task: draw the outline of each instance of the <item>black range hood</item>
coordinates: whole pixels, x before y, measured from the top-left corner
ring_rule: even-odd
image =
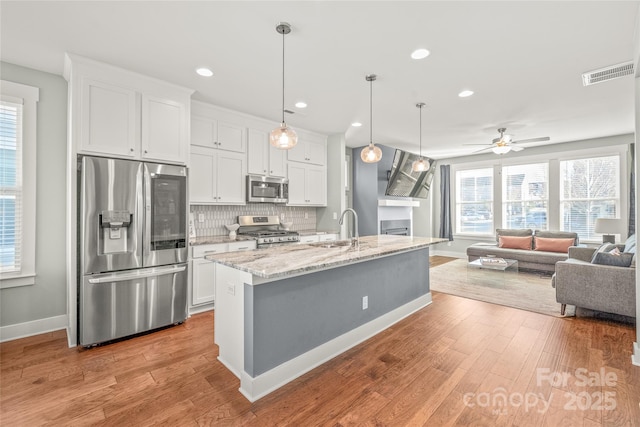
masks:
[[[428,171],[418,172],[412,171],[412,165],[414,161],[419,160],[419,156],[412,153],[396,149],[392,166],[388,174],[388,181],[385,193],[386,196],[421,198],[426,199],[428,196],[435,169],[435,160],[423,156],[424,161],[429,165]]]

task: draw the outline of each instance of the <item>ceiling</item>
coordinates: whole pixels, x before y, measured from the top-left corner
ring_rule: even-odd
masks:
[[[630,133],[634,131],[634,79],[630,76],[583,88],[581,73],[634,59],[634,29],[640,1],[535,2],[335,1],[257,1],[65,2],[1,1],[0,32],[1,61],[62,75],[64,52],[72,52],[194,89],[193,98],[279,122],[281,109],[282,36],[274,29],[279,21],[290,22],[293,31],[286,38],[286,108],[296,112],[286,118],[288,125],[328,134],[345,133],[348,147],[356,147],[369,143],[369,84],[364,77],[374,72],[379,77],[373,84],[373,141],[377,143],[418,152],[419,112],[416,102],[426,102],[422,115],[424,154],[438,159],[468,154],[478,149],[464,143],[488,143],[499,134],[496,129],[503,126],[516,140],[547,136],[555,143]],[[409,53],[422,46],[432,53],[426,59],[412,60]],[[209,66],[215,75],[207,79],[194,74],[198,66]],[[476,93],[467,99],[456,96],[464,88]],[[301,99],[309,105],[304,111],[292,105]],[[350,126],[355,120],[364,123],[359,129]]]

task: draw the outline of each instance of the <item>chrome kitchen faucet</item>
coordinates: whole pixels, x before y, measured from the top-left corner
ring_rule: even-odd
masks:
[[[351,241],[351,246],[357,249],[359,248],[359,244],[358,223],[358,216],[355,210],[350,208],[346,208],[342,213],[340,217],[339,223],[342,227],[344,221],[344,217],[347,212],[351,212],[354,217],[354,228]]]

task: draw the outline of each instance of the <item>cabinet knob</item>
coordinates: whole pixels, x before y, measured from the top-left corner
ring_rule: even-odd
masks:
[[[266,170],[264,170],[262,171],[266,173]]]
[[[134,152],[134,148],[130,148],[130,152]]]
[[[149,152],[146,150],[144,150],[144,153],[146,154]]]

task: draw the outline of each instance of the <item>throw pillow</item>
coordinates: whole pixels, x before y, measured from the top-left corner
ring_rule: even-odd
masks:
[[[592,262],[594,264],[622,267],[630,267],[634,254],[628,253],[615,253],[613,251],[609,252],[603,252],[597,253]]]
[[[532,246],[532,236],[509,236],[499,235],[499,247],[502,248],[516,249],[531,250]]]
[[[570,238],[551,238],[535,237],[535,251],[542,251],[553,252],[568,253],[568,248],[574,245],[576,239]]]
[[[609,252],[614,249],[617,249],[614,244],[608,242],[600,245],[596,251],[594,253],[592,257],[591,263],[596,263],[595,260],[599,253],[604,253]]]
[[[624,252],[632,253],[636,253],[636,236],[634,233],[633,235],[629,236],[625,242],[624,247]]]

